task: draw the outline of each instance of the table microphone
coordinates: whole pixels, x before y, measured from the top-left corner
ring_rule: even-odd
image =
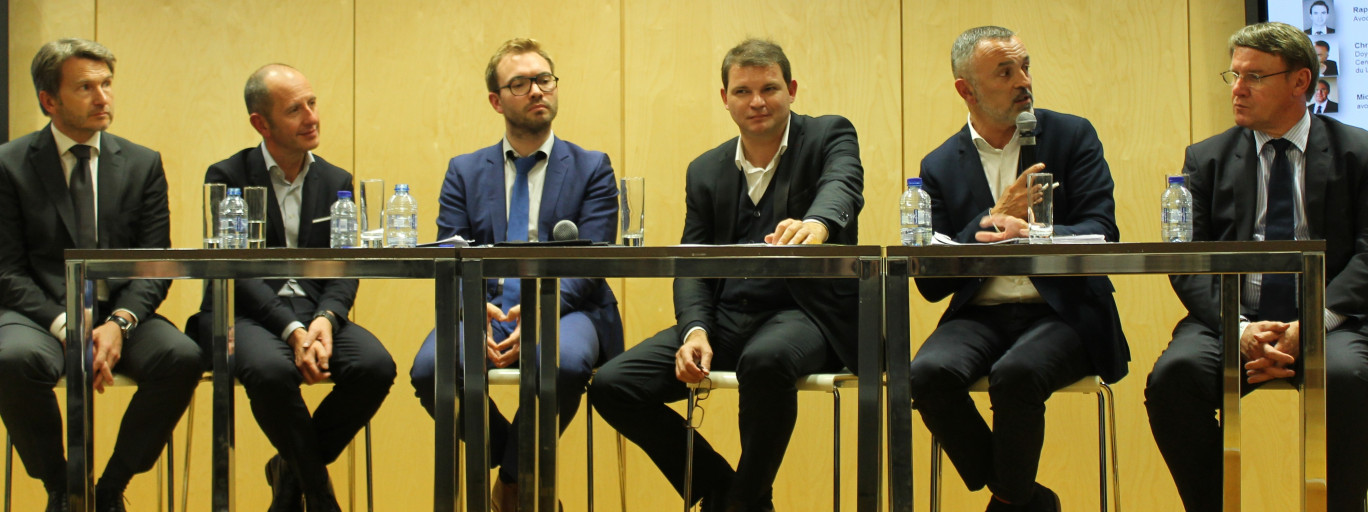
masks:
[[[1024,111],[1017,116],[1016,123],[1020,138],[1019,168],[1017,174],[1018,176],[1028,168],[1037,163],[1036,154],[1036,142],[1035,131],[1037,124],[1036,116],[1031,111]]]
[[[556,223],[553,228],[552,237],[552,241],[570,241],[577,240],[579,236],[578,227],[572,220],[564,219]]]

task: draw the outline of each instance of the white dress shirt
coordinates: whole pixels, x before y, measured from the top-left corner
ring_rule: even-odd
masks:
[[[531,154],[535,154],[539,150],[547,156],[537,161],[528,173],[528,233],[527,240],[532,241],[538,240],[538,229],[541,197],[546,174],[546,169],[551,158],[555,137],[553,130],[540,147]],[[514,159],[526,157],[531,155],[520,155],[514,150],[505,135],[502,152],[505,157],[504,171],[505,175],[505,215],[507,220],[508,209],[511,203],[512,188],[516,177],[517,171]],[[506,157],[511,153],[515,158]]]
[[[975,129],[971,118],[968,122],[970,134],[978,153],[994,201],[1016,181],[1021,146],[1019,132],[1014,131],[1013,136],[1002,149],[993,148]],[[1002,276],[987,279],[971,303],[978,305],[994,305],[1008,303],[1036,303],[1044,301],[1028,277],[1022,276]]]
[[[299,227],[301,222],[302,189],[314,159],[312,152],[307,152],[302,164],[302,169],[293,181],[287,181],[283,171],[268,150],[263,142],[260,146],[282,218],[285,235],[286,248],[297,248]],[[307,294],[295,279],[289,279],[277,292],[280,297],[307,297]],[[282,339],[288,341],[290,334],[297,328],[307,328],[302,322],[294,321],[287,325],[281,335]]]

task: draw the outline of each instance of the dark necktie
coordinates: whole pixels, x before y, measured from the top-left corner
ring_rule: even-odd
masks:
[[[513,159],[516,172],[510,196],[505,241],[527,241],[529,229],[529,191],[528,176],[530,171],[540,159],[544,158],[545,154],[539,151],[527,157]],[[502,297],[502,308],[505,313],[513,306],[520,303],[520,279],[505,278]]]
[[[69,182],[69,192],[76,216],[77,230],[77,238],[76,242],[78,248],[96,248],[97,240],[96,231],[94,197],[90,168],[90,156],[91,146],[78,144],[71,147],[69,151],[78,159],[72,170]]]
[[[1293,177],[1293,169],[1287,152],[1292,143],[1284,138],[1270,141],[1276,152],[1266,189],[1265,240],[1295,240],[1295,198],[1296,189]],[[1260,320],[1285,321],[1297,320],[1296,280],[1293,274],[1264,274],[1261,282],[1259,314]]]

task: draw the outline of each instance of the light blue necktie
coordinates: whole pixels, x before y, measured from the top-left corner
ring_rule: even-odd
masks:
[[[529,229],[529,195],[528,174],[538,161],[546,156],[543,152],[539,151],[527,157],[513,159],[516,171],[509,202],[505,241],[527,241]],[[513,306],[520,303],[520,279],[506,278],[504,282],[501,308],[506,313]],[[510,150],[509,157],[513,155]]]

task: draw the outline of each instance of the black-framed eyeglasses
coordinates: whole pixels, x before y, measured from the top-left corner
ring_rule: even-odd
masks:
[[[687,428],[696,430],[702,426],[705,411],[701,403],[709,397],[712,386],[712,382],[708,377],[704,377],[697,387],[692,390],[694,394],[693,406],[693,410],[686,424]]]
[[[1261,80],[1270,77],[1289,73],[1293,70],[1289,69],[1280,72],[1263,75],[1252,73],[1241,74],[1230,70],[1225,71],[1219,74],[1227,85],[1233,85],[1242,78],[1246,81],[1246,84],[1253,87],[1257,87],[1261,84]]]
[[[511,79],[507,85],[500,88],[503,89],[508,89],[513,96],[523,96],[530,93],[532,84],[535,83],[540,91],[547,93],[554,91],[557,87],[559,78],[550,73],[542,73],[530,78],[521,76],[517,76]]]

